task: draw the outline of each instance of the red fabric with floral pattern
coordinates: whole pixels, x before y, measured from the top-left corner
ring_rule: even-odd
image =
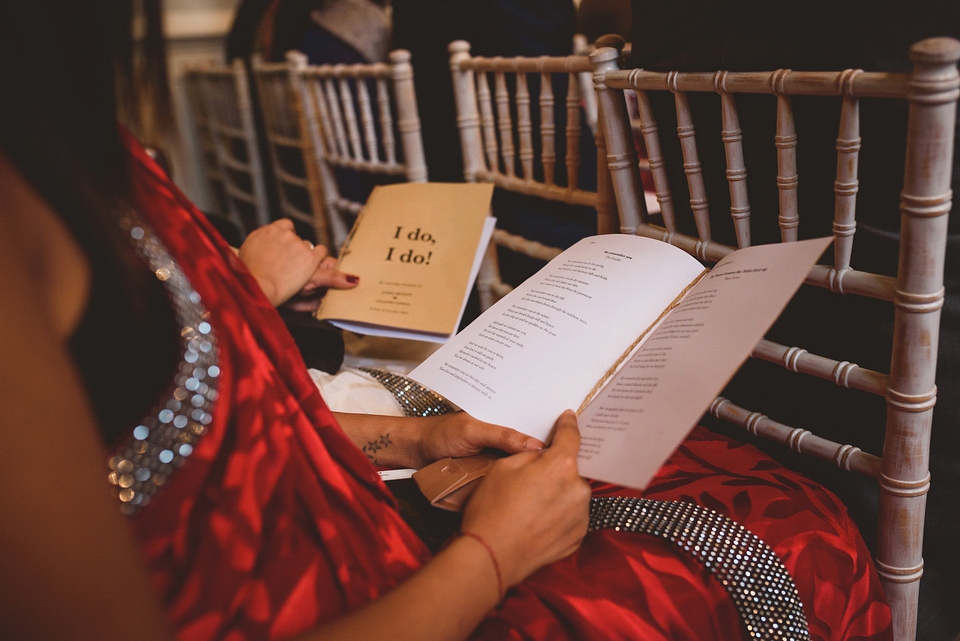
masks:
[[[743,445],[697,426],[666,463],[646,490],[639,492],[594,482],[594,496],[631,495],[653,499],[687,501],[708,507],[741,523],[772,547],[796,582],[813,639],[892,639],[891,616],[864,542],[838,499],[822,487],[780,466],[753,446]],[[666,641],[745,638],[744,627],[730,597],[708,570],[667,541],[648,535],[603,530],[589,533],[580,550],[569,559],[540,571],[514,590],[512,596],[480,627],[485,639],[637,639]],[[524,621],[523,630],[512,629],[517,621]]]
[[[367,460],[344,436],[311,380],[288,333],[254,280],[203,218],[131,140],[139,208],[202,296],[219,340],[221,377],[214,419],[187,462],[132,521],[169,618],[182,640],[285,639],[378,596],[428,559],[428,551],[397,514],[393,501]],[[752,447],[741,445],[697,428],[670,459],[643,497],[698,502],[742,523],[774,548],[796,580],[814,639],[890,638],[890,614],[864,544],[839,501],[824,489],[783,468]],[[589,534],[576,555],[545,568],[512,590],[481,625],[475,636],[488,639],[731,639],[745,636],[740,618],[721,585],[700,565],[665,542],[646,535],[602,531]],[[631,492],[596,484],[596,495]]]

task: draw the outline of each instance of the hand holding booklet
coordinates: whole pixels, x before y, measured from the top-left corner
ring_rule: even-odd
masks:
[[[830,238],[749,247],[731,253],[709,271],[687,252],[660,241],[632,235],[612,234],[585,238],[567,250],[485,312],[409,374],[480,420],[512,427],[547,442],[556,419],[565,408],[578,408],[581,443],[579,465],[582,476],[642,489],[681,442],[776,319],[831,241]]]
[[[338,269],[361,277],[356,289],[327,291],[316,314],[317,318],[359,334],[442,342],[457,330],[496,220],[489,215],[493,184],[451,183],[402,183],[376,187],[367,201],[340,253]]]

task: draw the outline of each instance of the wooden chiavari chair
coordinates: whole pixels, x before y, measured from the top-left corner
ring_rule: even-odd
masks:
[[[629,60],[631,53],[631,46],[629,42],[625,42],[621,36],[614,34],[602,36],[595,42],[590,42],[585,34],[574,34],[573,54],[587,56],[598,47],[606,46],[616,48],[621,51],[621,60]],[[598,123],[598,110],[596,94],[593,88],[592,71],[585,71],[578,74],[578,78],[580,85],[580,93],[584,114],[588,124],[595,134],[599,134]]]
[[[276,189],[280,217],[285,217],[311,230],[317,243],[331,248],[329,224],[323,208],[320,182],[312,145],[302,125],[291,75],[292,68],[290,62],[266,63],[256,54],[251,60],[252,75],[257,89],[257,98],[263,123],[265,143],[270,161],[270,170]]]
[[[726,166],[722,168],[729,186],[732,235],[739,246],[750,245],[753,226],[763,221],[750,216],[738,102],[746,94],[768,95],[777,115],[775,146],[781,241],[798,239],[801,211],[797,199],[797,164],[798,142],[793,105],[797,96],[825,96],[839,103],[835,156],[822,161],[835,167],[834,255],[810,272],[806,284],[841,295],[892,302],[893,344],[875,348],[892,354],[888,374],[765,339],[754,350],[753,356],[793,372],[811,375],[851,390],[848,397],[864,392],[878,396],[886,406],[886,425],[875,425],[884,435],[881,455],[779,422],[734,404],[736,399],[717,398],[709,410],[714,416],[784,444],[798,452],[835,462],[838,467],[876,480],[879,487],[879,521],[875,561],[893,611],[895,639],[907,641],[915,637],[920,578],[923,568],[921,549],[926,494],[931,483],[928,468],[931,419],[936,396],[935,375],[940,312],[944,298],[944,266],[958,91],[960,42],[941,37],[920,42],[911,49],[913,73],[875,73],[852,70],[833,72],[802,71],[686,73],[617,69],[618,51],[603,48],[592,53],[604,137],[623,232],[640,234],[674,244],[710,264],[734,249],[714,239],[701,162],[689,100],[695,94],[712,94],[718,101]],[[861,140],[859,109],[863,99],[909,102],[903,186],[900,198],[899,269],[894,277],[852,267]],[[696,236],[686,232],[677,218],[661,147],[664,132],[658,130],[650,100],[658,95],[674,101],[683,164]],[[662,211],[663,225],[654,225],[647,215],[624,91],[633,93]],[[805,404],[818,405],[817,399],[806,398]]]
[[[388,63],[311,65],[300,52],[289,52],[285,63],[267,63],[254,59],[252,65],[259,92],[283,215],[313,223],[318,241],[336,253],[341,248],[373,185],[394,182],[427,182],[427,176],[410,53],[404,50],[391,51]],[[408,371],[436,348],[436,344],[368,336],[360,337],[347,333],[347,365],[384,367],[397,371]]]
[[[184,91],[191,122],[198,145],[202,170],[214,204],[215,214],[226,215],[228,210],[225,188],[220,172],[220,168],[217,158],[215,145],[210,128],[209,120],[201,93],[198,69],[194,67],[186,70],[183,76]]]
[[[270,212],[253,113],[253,106],[245,68],[241,60],[236,60],[229,66],[210,64],[193,68],[188,72],[189,82],[195,83],[203,106],[201,122],[206,124],[215,152],[218,174],[223,186],[227,215],[239,225],[243,234],[270,221]]]
[[[596,185],[581,185],[581,135],[590,116],[581,117],[585,104],[579,79],[593,70],[586,55],[499,58],[471,56],[469,42],[453,41],[449,48],[465,177],[467,182],[492,182],[501,190],[534,197],[552,203],[580,206],[597,212],[596,228],[589,233],[608,233],[616,230],[617,224],[612,188],[603,158],[602,138],[597,137]],[[512,288],[501,276],[497,247],[542,261],[549,261],[563,249],[507,230],[499,222],[477,282],[481,308],[486,309]],[[537,95],[529,88],[538,85]]]
[[[389,54],[389,63],[342,65],[309,65],[303,55],[290,54],[291,77],[301,125],[310,146],[334,248],[340,248],[373,185],[391,182],[426,182],[428,178],[424,155],[414,82],[414,72],[408,51],[396,50]]]

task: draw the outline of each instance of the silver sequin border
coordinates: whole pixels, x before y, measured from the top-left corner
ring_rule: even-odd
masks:
[[[205,432],[212,419],[211,409],[218,397],[218,379],[220,375],[217,343],[207,309],[203,306],[199,295],[159,240],[132,211],[119,221],[139,255],[163,284],[170,298],[177,323],[181,327],[180,340],[183,353],[172,389],[133,430],[131,435],[115,455],[108,460],[109,471],[108,478],[120,502],[120,512],[132,516],[149,502],[193,452],[195,443]]]
[[[377,368],[361,367],[359,369],[376,380],[394,395],[406,416],[429,416],[449,413],[457,411],[455,407],[438,394],[407,377]]]
[[[751,639],[769,641],[809,641],[809,632],[803,608],[793,579],[780,560],[766,543],[743,526],[713,510],[683,501],[664,501],[631,497],[600,497],[591,499],[589,530],[607,529],[644,533],[664,538],[703,564],[720,582],[731,597],[739,612]]]

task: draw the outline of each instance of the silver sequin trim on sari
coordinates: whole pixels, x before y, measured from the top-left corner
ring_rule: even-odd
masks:
[[[407,377],[380,369],[364,367],[357,368],[376,380],[394,395],[406,416],[430,416],[448,413],[456,411],[455,407],[438,394]]]
[[[718,512],[688,502],[655,500],[631,497],[601,497],[591,499],[589,530],[609,529],[649,534],[668,540],[704,565],[720,582],[731,597],[740,614],[750,638],[756,640],[809,641],[809,631],[795,584],[783,564],[766,543],[744,527]]]
[[[109,479],[120,502],[122,514],[131,515],[149,503],[151,499],[193,452],[195,443],[205,432],[212,419],[211,409],[218,396],[217,387],[219,374],[217,344],[207,310],[202,304],[199,295],[161,243],[134,214],[130,213],[120,221],[139,255],[163,284],[171,301],[180,331],[183,353],[172,388],[138,425],[116,455],[109,459]]]

